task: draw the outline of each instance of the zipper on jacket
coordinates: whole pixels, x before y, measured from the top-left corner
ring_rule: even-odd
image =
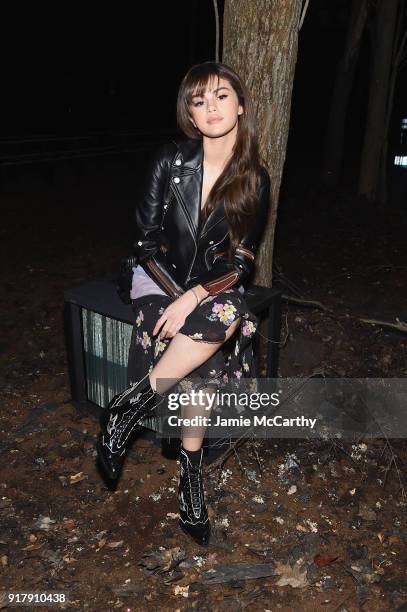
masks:
[[[208,251],[212,249],[212,250],[216,248],[219,244],[225,240],[228,235],[229,232],[227,232],[222,238],[222,239],[215,244],[210,246],[205,252],[204,256],[205,262],[205,263],[207,266],[208,270],[210,269],[207,261],[207,255]]]

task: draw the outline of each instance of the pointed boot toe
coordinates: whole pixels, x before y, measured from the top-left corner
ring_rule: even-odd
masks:
[[[192,525],[188,525],[180,520],[179,522],[179,526],[183,532],[192,538],[198,545],[203,546],[207,546],[210,542],[211,526],[209,520],[205,526],[199,525],[196,526]]]
[[[99,434],[96,445],[97,454],[98,461],[107,482],[111,481],[111,484],[118,480],[121,472],[125,457],[124,453],[121,455],[111,452],[108,447],[103,444],[103,434]]]
[[[183,448],[181,448],[180,459],[180,475],[178,492],[179,500],[179,515],[180,513],[179,525],[183,532],[190,536],[198,545],[205,546],[209,543],[210,539],[211,528],[206,505],[203,485],[202,462],[202,448],[201,451],[200,460],[198,465],[193,465],[190,461],[187,454]]]

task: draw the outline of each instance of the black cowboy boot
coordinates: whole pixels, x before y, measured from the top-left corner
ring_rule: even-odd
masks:
[[[182,530],[189,535],[200,545],[208,545],[210,534],[210,525],[204,495],[202,472],[202,447],[199,462],[196,466],[191,462],[186,451],[181,446],[180,459],[180,475],[178,492],[179,498],[179,512],[180,514],[179,525]]]
[[[112,484],[119,478],[124,460],[134,434],[142,428],[141,423],[147,416],[151,416],[157,403],[161,402],[164,398],[151,387],[148,374],[144,378],[113,398],[100,417],[101,432],[96,445],[99,462],[108,481]]]

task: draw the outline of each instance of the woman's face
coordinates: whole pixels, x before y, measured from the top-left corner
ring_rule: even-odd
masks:
[[[218,138],[227,134],[234,129],[237,130],[238,115],[242,114],[244,109],[239,103],[237,94],[227,79],[215,77],[209,81],[202,96],[193,95],[189,106],[190,118],[195,127],[197,127],[204,136],[211,138]]]

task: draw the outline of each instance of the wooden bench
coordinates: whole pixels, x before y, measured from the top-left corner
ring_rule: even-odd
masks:
[[[127,358],[134,318],[132,307],[123,303],[117,293],[114,279],[96,279],[65,291],[64,322],[72,400],[79,406],[85,407],[98,414],[101,408],[106,407],[110,399],[125,388],[127,383]],[[246,290],[245,298],[249,307],[261,320],[268,316],[268,332],[266,377],[277,378],[281,319],[281,290],[252,285]],[[254,352],[257,376],[260,377],[259,364],[259,338],[256,333],[254,341]]]

